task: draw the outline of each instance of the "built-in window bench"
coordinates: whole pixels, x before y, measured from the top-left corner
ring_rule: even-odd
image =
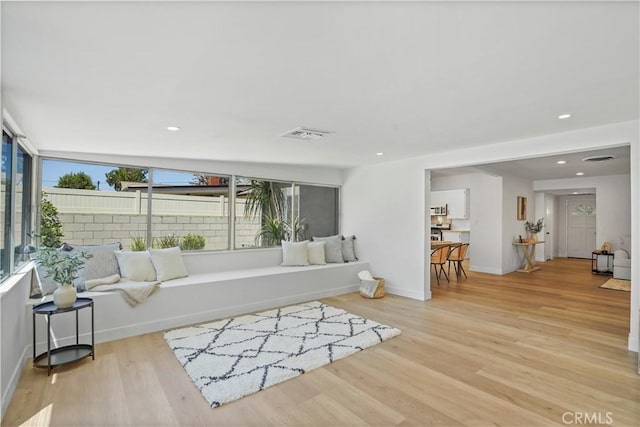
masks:
[[[104,342],[221,318],[357,291],[359,287],[358,272],[369,269],[368,262],[359,261],[355,262],[297,267],[279,267],[282,255],[279,249],[262,249],[232,252],[184,253],[184,260],[189,276],[164,282],[148,300],[134,307],[129,306],[119,292],[81,292],[79,296],[94,298],[95,312],[95,342]],[[57,345],[65,345],[75,342],[75,316],[60,316],[52,324]],[[80,335],[90,334],[90,320],[80,313]],[[27,322],[31,323],[31,307],[43,300],[32,299],[27,301]],[[37,318],[38,336],[46,336],[45,322]],[[31,326],[26,329],[31,338]]]

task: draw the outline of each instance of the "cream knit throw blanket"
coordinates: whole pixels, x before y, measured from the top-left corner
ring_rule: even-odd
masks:
[[[135,282],[126,280],[122,280],[118,274],[111,276],[93,280],[89,280],[85,282],[86,291],[98,291],[103,292],[116,290],[119,291],[127,303],[134,306],[145,301],[148,297],[152,295],[161,283],[156,281],[152,282]]]

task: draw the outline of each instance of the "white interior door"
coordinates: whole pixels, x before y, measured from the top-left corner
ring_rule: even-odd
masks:
[[[591,258],[591,253],[596,247],[596,202],[595,197],[588,198],[572,199],[567,200],[567,256],[577,258]]]

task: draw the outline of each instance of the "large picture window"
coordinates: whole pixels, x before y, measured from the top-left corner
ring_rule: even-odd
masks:
[[[337,234],[339,230],[339,187],[262,179],[254,177],[112,165],[55,159],[41,159],[41,193],[34,198],[39,200],[38,220],[33,224],[34,185],[32,181],[34,164],[31,155],[8,133],[3,131],[2,146],[2,165],[0,185],[0,214],[4,225],[0,231],[0,271],[2,280],[30,259],[29,254],[33,245],[44,247],[58,247],[66,242],[72,245],[99,245],[119,242],[125,250],[144,250],[150,247],[160,248],[178,246],[185,251],[212,250],[227,250],[278,247],[282,240],[296,241]]]
[[[223,250],[229,248],[229,177],[201,173],[127,167],[44,159],[42,176],[41,243],[45,246],[59,246],[62,242],[84,245],[120,242],[125,250],[143,250],[151,246],[157,248],[179,246],[184,250]]]
[[[32,182],[33,158],[7,133],[3,133],[2,148],[2,178],[0,182],[0,212],[5,226],[0,231],[0,256],[2,279],[14,269],[29,259],[30,245],[57,247],[66,242],[72,245],[98,245],[119,242],[125,250],[144,250],[150,247],[158,248],[180,246],[183,251],[265,248],[279,246],[282,240],[298,241],[338,233],[339,188],[335,187],[206,173],[111,165],[54,159],[43,159],[41,165],[41,193],[36,197],[39,201],[39,216],[35,225],[31,217],[34,186]]]

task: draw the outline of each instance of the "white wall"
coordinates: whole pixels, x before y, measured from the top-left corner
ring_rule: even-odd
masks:
[[[501,252],[495,249],[500,247],[501,235],[502,212],[499,208],[502,201],[502,178],[493,176],[483,173],[474,173],[431,178],[431,191],[442,190],[447,190],[465,188],[469,188],[469,199],[470,259],[469,270],[474,271],[497,274],[501,274]]]
[[[25,301],[28,301],[31,282],[31,272],[16,273],[0,286],[0,356],[1,360],[0,369],[1,419],[5,412],[18,382],[21,370],[27,358],[27,328],[25,316]]]
[[[422,300],[429,297],[425,291],[425,262],[426,258],[425,245],[426,231],[425,216],[426,211],[425,198],[425,170],[416,162],[410,160],[399,162],[393,162],[353,169],[346,172],[343,186],[342,199],[343,212],[342,227],[343,232],[357,235],[361,259],[369,261],[372,268],[372,274],[384,277],[386,281],[386,290],[390,293]]]
[[[630,350],[638,351],[640,347],[640,263],[638,260],[638,254],[640,254],[640,140],[637,133],[636,138],[631,144],[631,151],[630,155],[631,161],[631,183],[630,187],[631,193],[631,236],[632,234],[631,250],[635,255],[635,262],[632,263],[631,270],[631,309],[630,322],[629,345]],[[640,132],[638,128],[638,124],[636,124],[636,131]]]
[[[558,211],[558,202],[556,196],[549,194],[544,194],[545,224],[545,233],[550,233],[545,235],[544,256],[546,261],[547,260],[558,257],[558,223],[557,219]]]
[[[3,385],[4,383],[3,377],[0,371],[0,421],[4,415],[5,407],[5,390]],[[0,368],[4,366],[3,359],[3,351],[4,347],[2,338],[3,336],[1,328],[2,324],[0,324]],[[0,91],[0,112],[4,111],[3,110],[2,101],[1,90]],[[2,301],[0,298],[0,322],[2,318]],[[1,76],[2,65],[1,62],[2,55],[0,55],[0,82],[2,81]],[[2,114],[0,114],[0,123],[2,123]],[[1,8],[0,6],[0,19],[1,17]],[[12,396],[11,392],[8,396]],[[1,43],[1,36],[0,41]],[[1,83],[0,88],[1,89]]]
[[[535,212],[533,216],[534,220],[541,218],[545,219],[543,228],[539,234],[537,239],[546,243],[536,245],[535,249],[535,260],[541,262],[545,262],[545,250],[547,238],[546,232],[547,226],[546,216],[545,214],[546,208],[545,201],[545,197],[544,193],[534,193],[535,207]]]
[[[343,186],[343,217],[345,229],[357,229],[358,238],[367,239],[360,242],[373,268],[385,270],[379,272],[393,277],[394,286],[417,297],[422,289],[428,286],[428,276],[423,276],[424,283],[418,284],[413,282],[421,280],[418,272],[425,268],[424,252],[425,244],[419,242],[428,233],[425,206],[430,206],[430,190],[424,181],[424,170],[466,166],[502,161],[604,148],[627,144],[631,144],[631,200],[632,232],[637,236],[640,231],[640,158],[638,120],[572,131],[446,152],[439,152],[408,160],[353,169],[347,172]],[[638,326],[640,299],[638,281],[640,270],[637,261],[632,267],[632,301],[629,346],[635,352],[638,348]],[[632,241],[633,252],[640,253],[640,238]]]
[[[527,221],[534,221],[535,209],[535,201],[533,189],[533,182],[530,180],[509,176],[504,176],[502,180],[502,211],[503,215],[502,222],[502,238],[501,242],[502,254],[502,260],[501,273],[504,274],[511,272],[523,267],[525,262],[525,257],[522,247],[512,245],[521,236],[526,238],[527,234],[524,228],[524,221],[517,219],[517,197],[522,196],[527,198]]]

